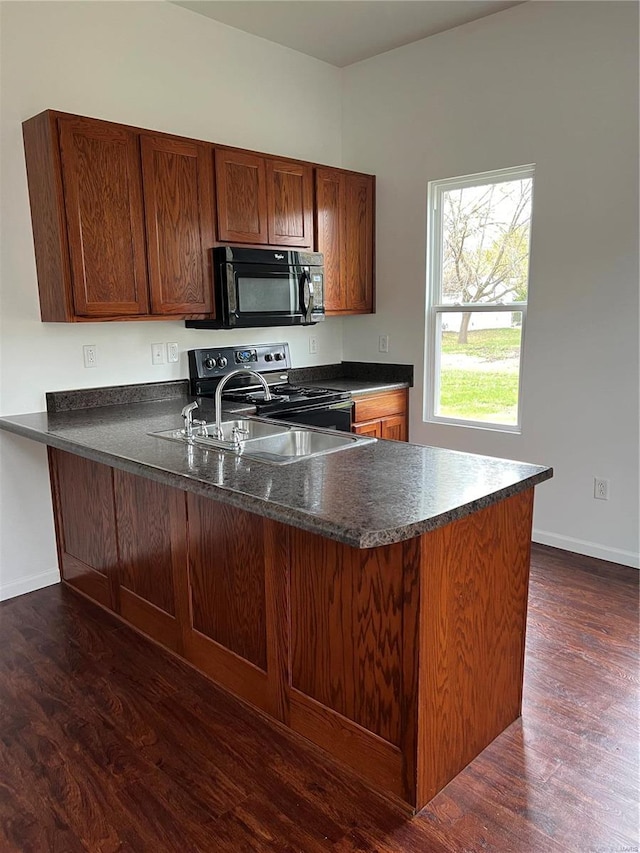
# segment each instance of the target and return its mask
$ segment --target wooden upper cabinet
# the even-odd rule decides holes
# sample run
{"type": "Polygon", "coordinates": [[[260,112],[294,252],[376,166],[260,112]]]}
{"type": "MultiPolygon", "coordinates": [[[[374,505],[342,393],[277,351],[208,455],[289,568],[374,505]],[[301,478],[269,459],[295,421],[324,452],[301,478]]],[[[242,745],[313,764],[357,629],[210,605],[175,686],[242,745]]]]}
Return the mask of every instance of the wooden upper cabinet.
{"type": "Polygon", "coordinates": [[[246,242],[256,244],[268,244],[267,209],[267,198],[265,174],[265,161],[262,157],[233,149],[216,148],[215,157],[218,233],[219,240],[223,242],[246,242]]]}
{"type": "Polygon", "coordinates": [[[373,309],[374,255],[374,180],[373,176],[332,169],[316,169],[316,217],[317,249],[324,254],[325,276],[325,309],[328,314],[372,313],[373,309]]]}
{"type": "Polygon", "coordinates": [[[208,146],[190,141],[143,134],[141,138],[142,166],[148,252],[151,313],[159,314],[212,313],[213,291],[210,251],[214,241],[213,228],[213,194],[212,149],[208,146]]]}
{"type": "Polygon", "coordinates": [[[325,309],[329,315],[373,312],[374,248],[374,177],[227,147],[49,110],[23,122],[23,134],[42,321],[61,322],[176,317],[211,318],[215,309],[211,248],[220,243],[299,248],[323,252],[325,267],[325,309]]]}
{"type": "Polygon", "coordinates": [[[348,309],[360,312],[371,312],[373,308],[373,178],[367,175],[347,174],[345,178],[345,203],[344,207],[345,223],[345,275],[348,309]]]}
{"type": "Polygon", "coordinates": [[[105,122],[74,117],[58,118],[60,150],[68,235],[73,303],[76,315],[89,317],[144,314],[148,312],[148,303],[142,194],[137,133],[125,127],[105,122]]]}
{"type": "Polygon", "coordinates": [[[221,242],[261,244],[313,248],[313,184],[312,167],[307,164],[267,157],[233,149],[217,148],[215,153],[218,237],[221,242]]]}
{"type": "Polygon", "coordinates": [[[284,160],[266,159],[267,212],[268,216],[268,242],[274,245],[297,246],[307,248],[313,247],[313,174],[311,166],[284,160]]]}
{"type": "Polygon", "coordinates": [[[317,250],[324,254],[324,303],[326,312],[340,312],[347,306],[346,282],[343,268],[344,264],[344,181],[342,173],[336,170],[324,169],[316,169],[317,250]]]}

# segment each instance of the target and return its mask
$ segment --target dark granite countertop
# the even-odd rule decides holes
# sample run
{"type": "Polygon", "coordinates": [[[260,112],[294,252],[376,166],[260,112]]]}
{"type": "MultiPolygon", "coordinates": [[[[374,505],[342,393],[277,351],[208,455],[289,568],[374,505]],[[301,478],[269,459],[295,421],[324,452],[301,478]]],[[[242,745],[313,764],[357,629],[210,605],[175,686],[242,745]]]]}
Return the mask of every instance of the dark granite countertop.
{"type": "Polygon", "coordinates": [[[340,391],[348,391],[355,397],[362,395],[377,393],[412,387],[413,383],[413,366],[404,364],[356,362],[343,362],[335,364],[293,369],[289,371],[290,381],[310,386],[323,387],[340,391]]]}
{"type": "MultiPolygon", "coordinates": [[[[103,463],[364,549],[404,540],[453,521],[552,477],[552,470],[547,467],[431,447],[381,440],[352,449],[281,466],[251,461],[228,452],[191,447],[148,434],[182,427],[181,407],[193,398],[173,392],[171,399],[111,405],[66,411],[42,412],[0,418],[0,428],[49,445],[103,463]]],[[[214,415],[211,401],[202,399],[202,414],[210,421],[214,415]]]]}
{"type": "Polygon", "coordinates": [[[407,389],[409,385],[408,381],[388,382],[358,379],[354,378],[330,378],[325,381],[321,380],[313,380],[304,383],[306,386],[326,388],[339,391],[347,391],[351,393],[353,397],[365,396],[371,394],[382,393],[399,389],[407,389]]]}

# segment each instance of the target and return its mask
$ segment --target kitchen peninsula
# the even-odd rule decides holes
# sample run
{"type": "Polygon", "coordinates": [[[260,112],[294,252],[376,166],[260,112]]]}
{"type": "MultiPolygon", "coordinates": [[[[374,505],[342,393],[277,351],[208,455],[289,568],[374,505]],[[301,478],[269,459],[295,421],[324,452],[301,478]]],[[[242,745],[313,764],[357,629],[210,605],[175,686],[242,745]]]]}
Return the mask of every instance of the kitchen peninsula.
{"type": "MultiPolygon", "coordinates": [[[[0,418],[0,428],[48,445],[59,562],[64,582],[109,610],[275,720],[320,746],[385,793],[418,810],[520,714],[534,485],[552,477],[550,468],[392,441],[381,441],[283,466],[248,461],[231,453],[164,440],[150,433],[181,427],[180,410],[187,401],[186,383],[167,383],[167,387],[135,386],[107,395],[84,393],[84,407],[0,418]]],[[[210,420],[213,413],[202,400],[203,414],[210,420]]]]}

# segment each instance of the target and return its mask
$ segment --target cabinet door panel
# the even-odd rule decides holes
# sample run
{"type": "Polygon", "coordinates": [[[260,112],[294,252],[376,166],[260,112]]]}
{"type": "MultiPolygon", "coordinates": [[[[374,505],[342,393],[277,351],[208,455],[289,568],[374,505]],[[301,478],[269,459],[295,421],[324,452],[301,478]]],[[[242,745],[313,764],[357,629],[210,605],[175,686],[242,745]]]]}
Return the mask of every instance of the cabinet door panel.
{"type": "Polygon", "coordinates": [[[115,469],[114,475],[116,514],[120,560],[120,597],[121,615],[134,625],[166,646],[175,650],[180,648],[180,624],[184,619],[181,608],[186,588],[186,509],[184,493],[161,484],[115,469]]]}
{"type": "Polygon", "coordinates": [[[369,420],[379,419],[388,415],[393,415],[406,412],[407,408],[407,391],[402,389],[382,393],[356,397],[354,401],[354,421],[359,422],[369,420]]]}
{"type": "Polygon", "coordinates": [[[344,273],[346,280],[347,303],[350,310],[367,312],[372,310],[373,290],[373,181],[369,176],[347,174],[345,178],[345,268],[344,273]]]}
{"type": "Polygon", "coordinates": [[[407,419],[405,415],[399,414],[394,416],[386,417],[381,420],[381,438],[401,441],[408,441],[407,419]]]}
{"type": "Polygon", "coordinates": [[[401,641],[403,626],[403,565],[401,544],[368,550],[359,550],[294,528],[291,532],[291,653],[292,667],[291,686],[301,693],[394,744],[399,745],[401,733],[401,641]]]}
{"type": "Polygon", "coordinates": [[[255,155],[226,149],[216,149],[215,156],[217,196],[218,236],[221,241],[232,242],[268,243],[267,217],[267,203],[264,158],[255,155]]]}
{"type": "Polygon", "coordinates": [[[343,265],[344,221],[343,211],[344,205],[344,182],[342,174],[336,170],[316,169],[317,249],[324,254],[324,294],[325,308],[327,312],[343,311],[346,306],[346,290],[344,286],[343,265]]]}
{"type": "Polygon", "coordinates": [[[141,141],[149,267],[150,290],[152,314],[211,313],[213,288],[211,274],[210,249],[213,243],[213,197],[212,150],[207,146],[180,140],[143,135],[141,141]]]}
{"type": "Polygon", "coordinates": [[[147,282],[139,147],[136,133],[124,127],[94,120],[67,117],[59,119],[60,143],[75,313],[81,316],[133,315],[146,313],[148,309],[147,282]]]}
{"type": "Polygon", "coordinates": [[[261,669],[266,671],[265,583],[263,529],[263,518],[249,515],[235,508],[189,495],[188,502],[190,542],[189,552],[192,623],[193,628],[261,669]]]}
{"type": "Polygon", "coordinates": [[[312,187],[312,167],[286,161],[266,159],[266,168],[269,244],[308,247],[313,246],[312,187]]]}
{"type": "Polygon", "coordinates": [[[352,430],[356,434],[375,437],[379,438],[382,437],[381,423],[380,419],[366,422],[354,424],[352,430]]]}
{"type": "Polygon", "coordinates": [[[112,468],[63,451],[51,450],[50,457],[55,514],[61,573],[64,579],[101,604],[112,609],[116,607],[116,597],[118,566],[118,557],[113,489],[112,468]]]}

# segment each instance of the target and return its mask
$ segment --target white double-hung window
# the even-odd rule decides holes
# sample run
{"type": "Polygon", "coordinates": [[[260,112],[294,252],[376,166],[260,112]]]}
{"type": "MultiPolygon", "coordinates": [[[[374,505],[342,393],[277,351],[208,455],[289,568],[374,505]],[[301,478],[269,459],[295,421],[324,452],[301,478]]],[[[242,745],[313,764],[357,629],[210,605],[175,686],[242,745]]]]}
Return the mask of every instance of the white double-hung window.
{"type": "Polygon", "coordinates": [[[529,280],[529,260],[534,166],[527,166],[431,182],[428,191],[428,237],[425,420],[430,421],[520,431],[522,355],[526,321],[529,280]]]}

